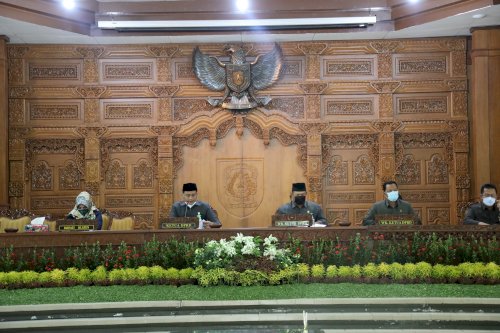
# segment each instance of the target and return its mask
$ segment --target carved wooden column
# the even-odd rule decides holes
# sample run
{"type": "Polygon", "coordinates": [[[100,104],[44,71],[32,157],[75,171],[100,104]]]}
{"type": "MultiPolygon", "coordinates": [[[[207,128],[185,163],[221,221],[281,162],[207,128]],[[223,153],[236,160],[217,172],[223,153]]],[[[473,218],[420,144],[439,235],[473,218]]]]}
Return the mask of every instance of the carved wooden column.
{"type": "Polygon", "coordinates": [[[157,58],[157,77],[159,82],[172,82],[172,77],[171,66],[172,62],[171,60],[174,55],[179,51],[179,47],[169,46],[157,46],[155,45],[148,48],[151,53],[157,58]]]}
{"type": "Polygon", "coordinates": [[[464,211],[470,200],[469,196],[471,183],[469,175],[468,157],[469,149],[468,136],[469,138],[468,129],[468,123],[465,119],[464,121],[449,121],[450,132],[452,132],[454,165],[451,171],[455,176],[455,185],[456,191],[451,193],[450,202],[456,202],[456,206],[450,205],[451,216],[458,216],[458,219],[452,219],[458,221],[462,221],[464,211]]]}
{"type": "Polygon", "coordinates": [[[91,127],[87,128],[79,128],[78,131],[85,139],[85,190],[92,195],[94,203],[97,207],[104,207],[104,201],[100,199],[99,195],[100,193],[101,178],[99,165],[100,161],[100,137],[106,132],[106,128],[99,128],[101,127],[94,128],[91,127]]]}
{"type": "Polygon", "coordinates": [[[156,126],[151,129],[158,135],[158,181],[159,187],[158,204],[159,210],[158,215],[159,219],[168,216],[171,206],[173,203],[173,173],[173,134],[180,128],[177,126],[156,126]]]}
{"type": "Polygon", "coordinates": [[[14,209],[17,208],[26,208],[25,199],[25,186],[26,182],[25,175],[25,139],[30,130],[22,128],[20,129],[11,130],[9,134],[9,150],[8,154],[10,171],[8,186],[9,192],[9,200],[10,208],[14,209]]]}
{"type": "Polygon", "coordinates": [[[8,195],[9,173],[8,156],[8,128],[9,130],[8,121],[8,79],[7,56],[7,46],[8,38],[2,35],[0,38],[0,185],[0,207],[8,205],[9,198],[8,195]]]}
{"type": "MultiPolygon", "coordinates": [[[[396,161],[396,155],[397,153],[395,145],[395,132],[402,126],[401,122],[378,121],[372,123],[372,127],[379,133],[379,162],[378,169],[379,177],[382,183],[389,180],[395,180],[397,168],[396,161]]],[[[375,192],[380,196],[381,191],[375,192]]]]}
{"type": "Polygon", "coordinates": [[[472,30],[472,49],[471,53],[472,61],[471,90],[471,146],[472,168],[472,183],[474,196],[478,198],[480,187],[483,183],[490,182],[500,186],[500,105],[500,64],[500,28],[496,26],[491,28],[476,28],[472,30]]]}
{"type": "Polygon", "coordinates": [[[307,134],[307,165],[308,195],[308,199],[320,204],[323,202],[322,193],[323,186],[322,163],[322,146],[321,133],[326,130],[329,124],[319,123],[303,123],[298,126],[307,134]]]}
{"type": "Polygon", "coordinates": [[[321,119],[321,93],[327,88],[328,84],[324,83],[307,83],[305,84],[299,84],[299,87],[302,89],[306,96],[306,119],[321,119]]]}

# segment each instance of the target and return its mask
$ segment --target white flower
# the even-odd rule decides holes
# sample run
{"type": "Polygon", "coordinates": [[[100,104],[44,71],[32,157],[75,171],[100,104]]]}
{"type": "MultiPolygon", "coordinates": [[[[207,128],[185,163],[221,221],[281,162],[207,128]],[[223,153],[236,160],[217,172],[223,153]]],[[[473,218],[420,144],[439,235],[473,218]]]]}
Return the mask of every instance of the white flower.
{"type": "Polygon", "coordinates": [[[277,242],[279,240],[275,237],[271,235],[273,234],[269,235],[266,239],[265,237],[264,244],[266,245],[270,245],[277,242]]]}
{"type": "Polygon", "coordinates": [[[275,257],[277,253],[277,251],[276,247],[272,246],[268,246],[265,250],[263,255],[269,257],[270,260],[273,260],[275,257]]]}
{"type": "Polygon", "coordinates": [[[237,235],[232,237],[233,238],[235,242],[242,243],[244,242],[245,236],[241,233],[237,233],[237,235]]]}
{"type": "Polygon", "coordinates": [[[242,254],[246,254],[248,255],[253,254],[253,253],[255,249],[256,248],[255,243],[251,242],[252,243],[246,243],[241,250],[242,254]]]}
{"type": "Polygon", "coordinates": [[[235,256],[236,254],[235,242],[233,241],[229,241],[231,242],[226,242],[223,244],[221,244],[224,251],[229,257],[235,256]]]}
{"type": "Polygon", "coordinates": [[[251,243],[254,244],[254,237],[252,236],[245,236],[243,240],[243,241],[246,245],[251,243]]]}

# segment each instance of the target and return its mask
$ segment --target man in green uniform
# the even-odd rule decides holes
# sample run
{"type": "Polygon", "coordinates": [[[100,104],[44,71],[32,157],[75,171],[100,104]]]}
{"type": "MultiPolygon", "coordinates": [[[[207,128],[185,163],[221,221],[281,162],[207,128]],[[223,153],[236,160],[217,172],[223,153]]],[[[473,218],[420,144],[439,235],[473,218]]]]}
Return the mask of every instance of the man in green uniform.
{"type": "Polygon", "coordinates": [[[384,194],[385,199],[374,204],[373,205],[365,216],[363,220],[363,225],[372,225],[376,224],[376,215],[412,215],[415,224],[421,224],[419,217],[415,213],[410,203],[401,199],[398,189],[398,184],[394,181],[388,181],[383,184],[383,188],[384,194]]]}

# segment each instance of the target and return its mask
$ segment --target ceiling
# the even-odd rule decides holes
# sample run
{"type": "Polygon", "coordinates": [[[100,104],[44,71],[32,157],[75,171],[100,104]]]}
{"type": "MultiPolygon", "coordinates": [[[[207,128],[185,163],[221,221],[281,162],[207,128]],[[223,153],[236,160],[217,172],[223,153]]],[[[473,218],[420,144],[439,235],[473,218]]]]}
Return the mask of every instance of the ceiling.
{"type": "Polygon", "coordinates": [[[249,0],[249,10],[243,13],[237,10],[233,0],[76,0],[77,7],[72,10],[63,9],[60,0],[0,0],[0,34],[8,37],[10,44],[120,44],[153,43],[193,43],[294,41],[373,39],[385,39],[454,36],[468,36],[472,27],[500,26],[500,0],[420,0],[415,3],[408,0],[249,0]],[[186,20],[197,21],[212,20],[210,21],[256,19],[307,19],[340,17],[345,18],[375,15],[377,23],[363,27],[347,25],[291,26],[295,21],[289,21],[272,29],[264,28],[259,29],[237,28],[223,29],[212,26],[197,28],[167,29],[136,29],[124,31],[101,29],[97,27],[97,21],[101,19],[139,21],[162,20],[175,21],[186,20]],[[472,18],[478,15],[483,17],[472,18]]]}

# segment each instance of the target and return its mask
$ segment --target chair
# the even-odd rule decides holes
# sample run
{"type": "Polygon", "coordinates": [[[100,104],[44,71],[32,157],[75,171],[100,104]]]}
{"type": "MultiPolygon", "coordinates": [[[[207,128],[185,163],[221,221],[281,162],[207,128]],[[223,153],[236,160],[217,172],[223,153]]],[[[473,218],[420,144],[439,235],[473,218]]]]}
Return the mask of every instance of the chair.
{"type": "Polygon", "coordinates": [[[122,230],[134,230],[135,224],[135,217],[132,212],[122,211],[116,211],[112,212],[112,211],[105,210],[103,213],[103,231],[104,229],[104,215],[107,215],[109,218],[109,227],[107,230],[115,231],[122,230]]]}
{"type": "Polygon", "coordinates": [[[34,216],[32,213],[24,209],[14,210],[6,209],[1,211],[0,212],[0,232],[2,233],[6,232],[5,229],[17,229],[17,232],[24,232],[24,227],[28,224],[30,224],[31,220],[34,216]]]}

